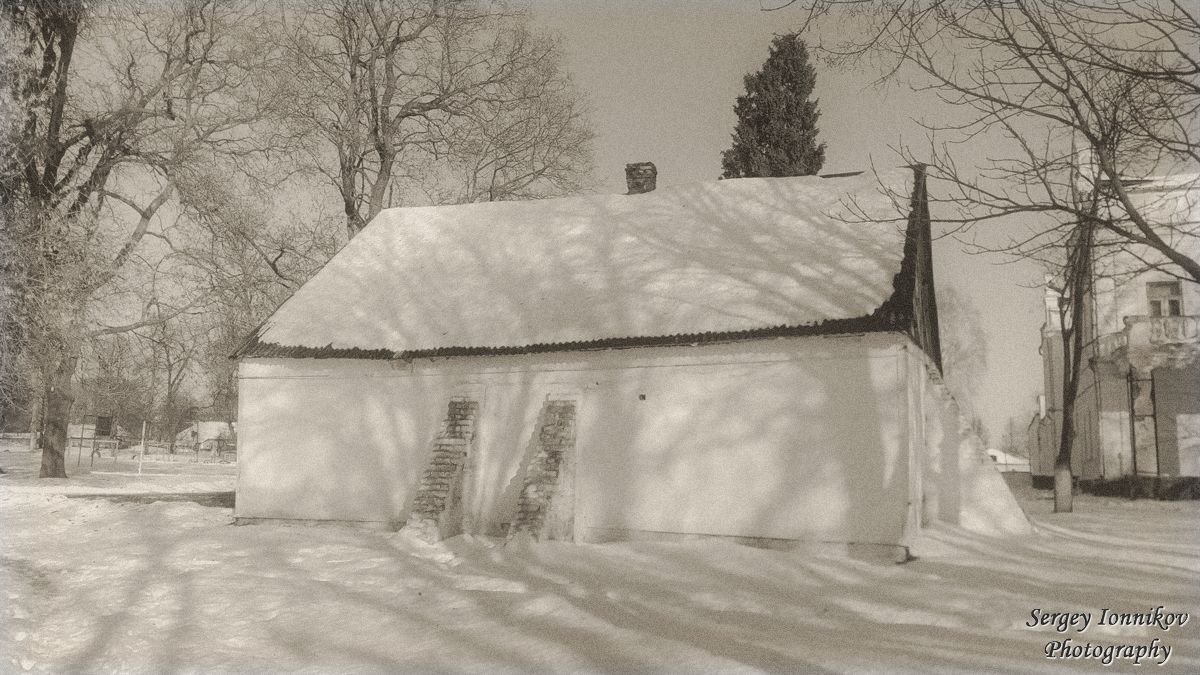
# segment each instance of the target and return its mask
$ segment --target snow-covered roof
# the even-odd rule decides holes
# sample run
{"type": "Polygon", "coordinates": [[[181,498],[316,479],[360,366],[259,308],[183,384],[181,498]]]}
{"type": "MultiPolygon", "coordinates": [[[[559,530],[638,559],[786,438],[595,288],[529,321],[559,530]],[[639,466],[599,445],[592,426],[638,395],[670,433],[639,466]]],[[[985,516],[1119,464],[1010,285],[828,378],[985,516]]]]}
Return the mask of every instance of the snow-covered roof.
{"type": "Polygon", "coordinates": [[[242,351],[242,355],[312,355],[312,350],[376,356],[569,344],[663,336],[732,333],[776,327],[803,326],[870,315],[893,294],[893,281],[901,266],[913,176],[910,169],[827,178],[811,177],[729,180],[661,188],[645,194],[584,196],[557,199],[384,210],[266,321],[242,351]]]}
{"type": "Polygon", "coordinates": [[[987,448],[986,453],[992,458],[994,462],[1002,464],[1029,464],[1029,458],[1019,456],[996,448],[987,448]]]}
{"type": "Polygon", "coordinates": [[[229,439],[234,437],[234,430],[231,424],[225,421],[196,421],[176,435],[176,441],[194,441],[200,443],[214,439],[229,439]]]}

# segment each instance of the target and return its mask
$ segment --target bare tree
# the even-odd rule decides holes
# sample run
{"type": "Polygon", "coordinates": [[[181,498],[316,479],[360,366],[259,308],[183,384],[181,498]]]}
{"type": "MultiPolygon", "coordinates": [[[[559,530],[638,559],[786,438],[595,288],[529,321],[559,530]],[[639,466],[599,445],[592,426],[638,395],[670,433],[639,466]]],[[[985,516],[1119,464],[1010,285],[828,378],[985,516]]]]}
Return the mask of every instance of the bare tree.
{"type": "MultiPolygon", "coordinates": [[[[1147,266],[1170,270],[1187,281],[1200,283],[1200,262],[1191,254],[1200,238],[1200,225],[1183,213],[1171,215],[1147,209],[1129,189],[1132,180],[1155,174],[1195,172],[1200,166],[1196,137],[1200,115],[1200,27],[1193,7],[1173,0],[971,0],[888,0],[866,3],[855,0],[798,0],[786,3],[810,27],[848,21],[855,24],[854,38],[816,43],[817,52],[832,62],[869,62],[880,68],[881,78],[906,78],[915,89],[936,94],[955,113],[952,121],[927,125],[932,143],[918,153],[904,149],[907,158],[928,163],[930,180],[940,184],[944,221],[967,227],[1001,218],[1021,217],[1031,224],[1029,235],[998,250],[1046,263],[1064,284],[1064,407],[1074,403],[1085,336],[1070,327],[1081,315],[1092,262],[1105,252],[1134,250],[1147,266]],[[1006,149],[980,166],[965,165],[960,158],[963,147],[985,139],[1006,149]]],[[[1063,429],[1056,469],[1056,510],[1070,510],[1070,459],[1074,433],[1068,421],[1063,429]]]]}
{"type": "Polygon", "coordinates": [[[961,221],[968,224],[1010,215],[1035,213],[1055,217],[1055,226],[1101,217],[1095,224],[1119,239],[1144,246],[1200,283],[1200,263],[1184,252],[1200,235],[1195,222],[1153,221],[1127,189],[1130,178],[1200,169],[1197,133],[1200,112],[1200,21],[1186,3],[1154,0],[1057,1],[979,0],[964,3],[941,0],[890,0],[873,4],[848,0],[799,1],[785,5],[803,7],[807,27],[824,21],[853,20],[862,38],[817,43],[820,54],[837,61],[870,59],[884,68],[883,77],[909,77],[917,89],[934,93],[962,115],[956,122],[928,127],[943,136],[954,131],[958,137],[929,150],[932,175],[953,189],[948,202],[964,208],[961,221]],[[983,167],[958,166],[949,146],[974,142],[993,131],[1008,139],[1008,156],[993,158],[983,167]],[[1073,198],[1081,173],[1112,196],[1107,213],[1089,214],[1087,201],[1073,198]]]}
{"type": "Polygon", "coordinates": [[[467,186],[454,197],[467,200],[496,199],[573,190],[589,162],[589,140],[573,90],[555,65],[560,57],[556,43],[530,32],[525,14],[501,4],[426,0],[342,0],[338,2],[311,2],[301,12],[284,5],[278,40],[282,49],[285,78],[291,89],[293,132],[317,141],[309,148],[308,163],[339,193],[348,236],[353,237],[381,209],[399,202],[408,191],[428,184],[427,175],[457,170],[467,186]]]}
{"type": "Polygon", "coordinates": [[[73,0],[35,0],[3,4],[5,31],[16,37],[25,61],[6,79],[21,121],[13,152],[3,157],[0,185],[13,269],[6,270],[6,297],[11,300],[19,329],[6,332],[6,341],[32,357],[43,394],[45,435],[41,476],[65,477],[64,454],[66,427],[72,402],[71,381],[85,339],[129,331],[168,320],[199,301],[195,296],[170,306],[159,303],[151,314],[118,302],[112,290],[129,281],[136,268],[161,255],[170,244],[158,229],[163,209],[200,168],[222,161],[233,169],[260,149],[260,141],[249,130],[260,114],[260,101],[253,83],[259,51],[245,37],[254,31],[253,13],[244,5],[206,0],[170,5],[132,3],[87,5],[73,0]]]}
{"type": "Polygon", "coordinates": [[[953,288],[943,287],[938,290],[939,326],[941,330],[940,342],[944,379],[947,386],[960,402],[965,413],[969,416],[975,416],[974,398],[980,380],[987,367],[987,337],[982,327],[982,319],[978,310],[971,306],[963,296],[953,288]]]}
{"type": "MultiPolygon", "coordinates": [[[[161,375],[161,386],[155,388],[162,392],[162,399],[157,411],[157,427],[155,437],[168,443],[168,452],[173,454],[175,434],[179,423],[189,407],[183,400],[184,388],[200,343],[194,335],[194,328],[180,318],[172,320],[158,321],[149,326],[132,331],[137,338],[147,344],[155,365],[154,372],[161,375]]],[[[162,308],[153,302],[153,312],[161,314],[162,308]]]]}
{"type": "Polygon", "coordinates": [[[447,141],[449,172],[432,171],[429,176],[445,178],[434,185],[426,178],[424,191],[436,203],[460,203],[535,198],[574,193],[582,189],[590,174],[592,133],[588,127],[577,95],[569,80],[560,71],[556,56],[549,54],[512,79],[503,97],[480,100],[451,126],[447,141]]]}
{"type": "Polygon", "coordinates": [[[210,418],[235,423],[237,408],[237,363],[229,359],[255,327],[335,253],[341,240],[336,227],[316,209],[303,204],[275,204],[266,192],[244,184],[240,187],[214,177],[203,191],[191,191],[183,203],[193,225],[186,246],[180,249],[185,254],[184,269],[175,272],[175,277],[186,279],[191,286],[206,290],[207,310],[197,321],[199,331],[194,334],[195,357],[203,395],[199,409],[210,418]]]}
{"type": "Polygon", "coordinates": [[[89,339],[81,353],[76,399],[79,407],[94,414],[111,416],[116,424],[127,431],[139,430],[141,422],[152,417],[155,397],[154,382],[146,375],[154,373],[152,358],[131,333],[120,333],[89,339]]]}

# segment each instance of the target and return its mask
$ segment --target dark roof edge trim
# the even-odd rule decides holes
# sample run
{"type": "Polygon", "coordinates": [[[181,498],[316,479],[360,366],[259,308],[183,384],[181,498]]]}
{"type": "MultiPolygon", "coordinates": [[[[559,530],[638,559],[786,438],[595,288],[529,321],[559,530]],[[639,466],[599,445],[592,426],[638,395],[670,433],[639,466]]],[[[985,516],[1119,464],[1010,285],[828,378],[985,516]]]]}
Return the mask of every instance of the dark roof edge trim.
{"type": "Polygon", "coordinates": [[[586,341],[497,347],[449,347],[399,352],[385,349],[335,348],[330,345],[323,347],[291,346],[255,341],[240,352],[242,358],[292,358],[401,360],[408,361],[424,358],[513,355],[669,346],[692,346],[773,338],[902,331],[902,327],[895,324],[890,313],[877,311],[871,315],[846,319],[833,319],[814,324],[781,326],[747,330],[658,336],[611,338],[586,341]]]}

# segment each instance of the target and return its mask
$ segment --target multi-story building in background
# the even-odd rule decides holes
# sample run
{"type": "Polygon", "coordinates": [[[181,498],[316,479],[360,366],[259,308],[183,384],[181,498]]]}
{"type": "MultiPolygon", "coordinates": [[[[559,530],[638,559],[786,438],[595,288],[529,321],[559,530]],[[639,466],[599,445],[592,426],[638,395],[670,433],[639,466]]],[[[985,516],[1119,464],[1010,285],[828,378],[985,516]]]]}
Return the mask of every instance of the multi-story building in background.
{"type": "MultiPolygon", "coordinates": [[[[1140,493],[1168,497],[1200,495],[1200,286],[1175,266],[1149,263],[1156,259],[1134,245],[1118,246],[1097,246],[1092,260],[1091,281],[1080,324],[1085,344],[1074,416],[1076,433],[1072,453],[1072,471],[1084,487],[1099,490],[1137,487],[1140,493]]],[[[1059,296],[1048,279],[1041,349],[1044,364],[1045,386],[1041,409],[1029,428],[1031,471],[1035,485],[1050,488],[1062,428],[1063,340],[1059,310],[1059,296]]],[[[1139,201],[1144,215],[1166,224],[1162,235],[1174,249],[1200,259],[1200,175],[1129,181],[1127,191],[1139,201]]]]}

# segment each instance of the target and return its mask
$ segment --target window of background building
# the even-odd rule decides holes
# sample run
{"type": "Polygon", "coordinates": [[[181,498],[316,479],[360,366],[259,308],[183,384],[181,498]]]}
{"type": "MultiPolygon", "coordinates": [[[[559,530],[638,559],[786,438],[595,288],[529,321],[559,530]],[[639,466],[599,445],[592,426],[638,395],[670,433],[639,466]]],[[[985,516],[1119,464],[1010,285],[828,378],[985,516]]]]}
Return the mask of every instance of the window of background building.
{"type": "Polygon", "coordinates": [[[1150,282],[1147,286],[1147,292],[1150,308],[1150,315],[1154,317],[1169,316],[1182,316],[1182,301],[1181,284],[1177,281],[1172,282],[1150,282]]]}

